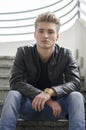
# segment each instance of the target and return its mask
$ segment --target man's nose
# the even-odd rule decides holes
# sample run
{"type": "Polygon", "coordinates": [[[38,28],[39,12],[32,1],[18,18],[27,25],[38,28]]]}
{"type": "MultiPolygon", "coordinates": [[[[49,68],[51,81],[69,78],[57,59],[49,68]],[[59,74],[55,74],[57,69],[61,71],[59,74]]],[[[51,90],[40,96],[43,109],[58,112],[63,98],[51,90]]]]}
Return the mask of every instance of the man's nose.
{"type": "Polygon", "coordinates": [[[46,32],[44,32],[43,36],[46,37],[48,37],[48,33],[46,32]]]}

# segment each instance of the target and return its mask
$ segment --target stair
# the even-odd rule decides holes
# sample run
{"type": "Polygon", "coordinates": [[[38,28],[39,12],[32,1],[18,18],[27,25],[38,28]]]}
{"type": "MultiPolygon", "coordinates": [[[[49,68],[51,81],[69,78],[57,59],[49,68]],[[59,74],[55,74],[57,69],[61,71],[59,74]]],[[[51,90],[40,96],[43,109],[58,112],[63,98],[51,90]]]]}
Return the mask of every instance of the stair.
{"type": "Polygon", "coordinates": [[[39,129],[44,130],[68,130],[68,120],[64,120],[52,121],[54,122],[50,121],[24,121],[19,119],[17,125],[17,129],[15,130],[41,130],[39,129]]]}
{"type": "MultiPolygon", "coordinates": [[[[32,121],[26,121],[19,119],[18,120],[17,125],[17,129],[15,130],[39,130],[39,129],[43,130],[47,129],[45,130],[53,130],[51,129],[56,130],[61,130],[65,129],[63,130],[68,130],[68,121],[66,120],[53,121],[54,122],[48,121],[43,122],[45,121],[37,121],[39,122],[35,121],[34,122],[32,121]]],[[[0,57],[0,116],[1,114],[3,103],[3,101],[7,94],[7,93],[10,89],[9,84],[9,80],[11,68],[13,63],[14,57],[7,56],[3,57],[4,56],[0,57]]],[[[82,86],[81,92],[84,96],[86,100],[86,88],[85,90],[82,86]]],[[[85,104],[85,111],[86,109],[86,102],[85,104]]],[[[86,116],[86,113],[85,114],[86,116]]]]}
{"type": "Polygon", "coordinates": [[[14,58],[9,56],[0,56],[0,116],[1,114],[2,107],[3,105],[3,101],[7,94],[7,93],[10,89],[9,85],[9,81],[10,73],[14,58]]]}
{"type": "Polygon", "coordinates": [[[11,67],[13,63],[13,57],[7,57],[9,56],[5,57],[7,56],[3,57],[4,56],[0,57],[0,87],[8,87],[9,85],[9,80],[11,67]]]}

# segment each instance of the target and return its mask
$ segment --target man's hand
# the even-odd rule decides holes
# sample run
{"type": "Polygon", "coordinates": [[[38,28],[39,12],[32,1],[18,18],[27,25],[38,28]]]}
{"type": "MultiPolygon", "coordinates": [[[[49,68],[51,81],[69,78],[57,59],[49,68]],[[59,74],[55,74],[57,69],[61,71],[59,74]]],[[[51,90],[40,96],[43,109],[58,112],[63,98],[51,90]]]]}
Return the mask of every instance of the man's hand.
{"type": "Polygon", "coordinates": [[[48,106],[50,106],[52,108],[53,114],[55,117],[59,116],[61,113],[61,108],[60,104],[56,101],[54,101],[51,99],[46,102],[48,106]]]}
{"type": "Polygon", "coordinates": [[[32,104],[33,109],[37,110],[35,111],[40,111],[44,109],[44,107],[45,103],[52,97],[50,95],[44,92],[43,92],[39,94],[33,99],[32,104]]]}

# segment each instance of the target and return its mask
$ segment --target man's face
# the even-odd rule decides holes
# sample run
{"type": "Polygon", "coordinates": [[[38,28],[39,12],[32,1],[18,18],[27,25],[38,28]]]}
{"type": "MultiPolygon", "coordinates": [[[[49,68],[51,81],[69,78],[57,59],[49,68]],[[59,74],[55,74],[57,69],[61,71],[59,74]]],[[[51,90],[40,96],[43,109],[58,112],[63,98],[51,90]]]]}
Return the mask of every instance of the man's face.
{"type": "Polygon", "coordinates": [[[58,38],[57,30],[56,29],[56,25],[54,23],[46,22],[39,22],[35,31],[34,36],[37,42],[37,47],[39,48],[46,49],[53,48],[54,45],[58,38]]]}

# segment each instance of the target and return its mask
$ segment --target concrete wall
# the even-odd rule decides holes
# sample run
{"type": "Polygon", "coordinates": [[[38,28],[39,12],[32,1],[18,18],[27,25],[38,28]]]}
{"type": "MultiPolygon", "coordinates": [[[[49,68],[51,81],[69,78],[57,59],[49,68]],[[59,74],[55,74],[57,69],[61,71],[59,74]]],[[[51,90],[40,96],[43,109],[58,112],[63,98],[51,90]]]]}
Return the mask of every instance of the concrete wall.
{"type": "Polygon", "coordinates": [[[81,77],[82,76],[84,76],[85,77],[85,81],[86,83],[86,22],[81,19],[77,19],[74,25],[69,29],[61,34],[60,33],[60,37],[58,43],[59,44],[62,46],[66,47],[72,50],[73,54],[75,57],[80,68],[81,77]]]}

